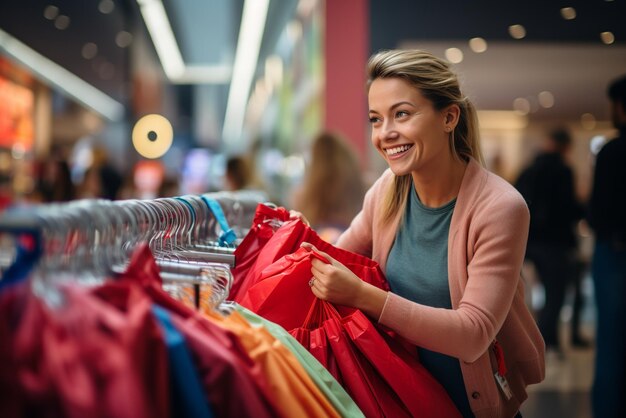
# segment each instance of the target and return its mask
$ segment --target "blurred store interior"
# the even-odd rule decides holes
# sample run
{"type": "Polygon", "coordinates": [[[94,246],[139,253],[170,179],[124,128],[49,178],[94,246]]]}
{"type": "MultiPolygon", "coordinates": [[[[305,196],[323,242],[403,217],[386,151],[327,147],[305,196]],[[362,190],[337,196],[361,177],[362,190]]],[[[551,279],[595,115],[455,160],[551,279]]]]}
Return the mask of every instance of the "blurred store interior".
{"type": "MultiPolygon", "coordinates": [[[[0,2],[0,192],[15,202],[31,203],[86,197],[124,198],[169,196],[224,190],[225,161],[232,155],[249,156],[262,183],[275,203],[288,205],[290,192],[302,179],[312,138],[324,129],[341,133],[358,153],[366,180],[372,181],[386,166],[369,144],[364,71],[367,56],[381,49],[418,47],[450,60],[461,77],[463,89],[479,108],[483,148],[489,168],[512,183],[533,156],[547,129],[565,125],[575,140],[570,160],[575,170],[577,195],[583,203],[589,195],[594,155],[613,133],[606,93],[607,83],[626,71],[626,0],[493,2],[488,0],[432,2],[411,0],[24,0],[0,2]],[[46,180],[59,174],[47,162],[65,160],[75,193],[69,197],[38,187],[46,180]],[[100,179],[100,183],[117,184],[112,190],[89,189],[90,168],[105,165],[118,176],[100,179]],[[171,124],[171,134],[161,118],[151,119],[139,129],[137,122],[146,115],[161,115],[171,124]]],[[[527,416],[587,416],[592,352],[574,353],[569,362],[549,363],[545,394],[558,393],[539,406],[541,387],[532,396],[527,416]],[[547,406],[569,408],[572,414],[551,415],[547,406]]],[[[580,235],[584,254],[589,255],[591,239],[583,228],[580,235]]]]}

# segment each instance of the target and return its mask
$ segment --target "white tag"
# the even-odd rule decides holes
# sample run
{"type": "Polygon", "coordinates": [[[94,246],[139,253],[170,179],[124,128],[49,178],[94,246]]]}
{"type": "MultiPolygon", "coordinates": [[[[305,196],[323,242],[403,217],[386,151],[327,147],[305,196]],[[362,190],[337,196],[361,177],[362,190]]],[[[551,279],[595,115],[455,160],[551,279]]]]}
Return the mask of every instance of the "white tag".
{"type": "Polygon", "coordinates": [[[506,400],[510,400],[511,399],[513,395],[508,383],[508,382],[505,377],[501,376],[498,372],[493,373],[498,384],[503,393],[506,398],[506,400]]]}

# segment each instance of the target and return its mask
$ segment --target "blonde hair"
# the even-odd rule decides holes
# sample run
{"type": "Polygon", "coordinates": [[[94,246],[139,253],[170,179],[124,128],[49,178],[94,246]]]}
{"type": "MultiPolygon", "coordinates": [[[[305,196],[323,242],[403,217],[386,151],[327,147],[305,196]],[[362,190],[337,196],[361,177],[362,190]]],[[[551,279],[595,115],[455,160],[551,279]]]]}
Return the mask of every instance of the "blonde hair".
{"type": "MultiPolygon", "coordinates": [[[[461,93],[457,75],[451,69],[449,63],[425,51],[419,50],[389,50],[379,52],[370,58],[367,65],[368,89],[373,81],[380,78],[401,78],[420,91],[423,96],[432,102],[435,109],[440,110],[454,104],[458,105],[460,109],[459,121],[455,129],[451,132],[449,144],[452,154],[457,158],[464,161],[474,158],[482,165],[484,165],[480,144],[476,111],[470,100],[461,93]]],[[[411,176],[408,174],[403,176],[394,176],[394,186],[388,189],[383,204],[383,212],[382,221],[386,222],[392,219],[395,214],[404,209],[411,185],[411,176]]]]}
{"type": "Polygon", "coordinates": [[[322,132],[314,139],[311,149],[311,160],[305,177],[301,194],[296,205],[296,209],[300,210],[313,225],[330,224],[347,227],[352,219],[360,209],[365,191],[365,187],[361,175],[361,168],[356,153],[341,136],[330,132],[322,132]]]}

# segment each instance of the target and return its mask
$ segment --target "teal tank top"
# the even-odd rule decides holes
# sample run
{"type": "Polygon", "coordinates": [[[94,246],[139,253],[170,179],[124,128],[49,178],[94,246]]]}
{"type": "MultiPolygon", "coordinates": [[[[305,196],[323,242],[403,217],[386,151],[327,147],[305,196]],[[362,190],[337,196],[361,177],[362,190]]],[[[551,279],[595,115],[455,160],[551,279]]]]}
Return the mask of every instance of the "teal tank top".
{"type": "MultiPolygon", "coordinates": [[[[386,275],[392,292],[400,296],[420,304],[440,308],[451,309],[451,304],[448,280],[448,233],[456,199],[438,208],[430,208],[423,205],[412,185],[401,227],[398,231],[387,261],[386,275]]],[[[421,362],[430,373],[442,384],[461,413],[463,417],[473,417],[465,389],[459,362],[456,358],[418,347],[418,354],[421,362]]]]}

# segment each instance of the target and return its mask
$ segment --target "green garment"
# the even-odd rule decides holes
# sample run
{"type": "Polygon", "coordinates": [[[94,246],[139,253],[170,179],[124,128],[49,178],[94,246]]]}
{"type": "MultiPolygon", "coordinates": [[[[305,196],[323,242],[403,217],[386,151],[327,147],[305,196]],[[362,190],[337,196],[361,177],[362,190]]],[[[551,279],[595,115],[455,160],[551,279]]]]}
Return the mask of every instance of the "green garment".
{"type": "Polygon", "coordinates": [[[259,327],[263,326],[278,340],[290,350],[296,357],[323,394],[324,394],[337,411],[343,417],[364,417],[363,413],[332,375],[323,367],[316,358],[312,355],[292,336],[281,326],[265,319],[238,304],[234,304],[235,308],[251,325],[259,327]]]}

